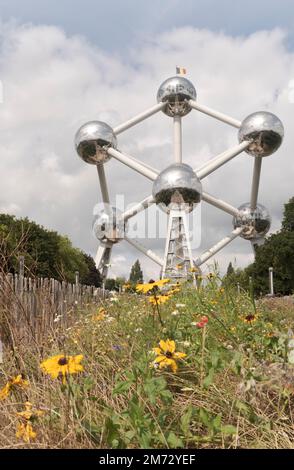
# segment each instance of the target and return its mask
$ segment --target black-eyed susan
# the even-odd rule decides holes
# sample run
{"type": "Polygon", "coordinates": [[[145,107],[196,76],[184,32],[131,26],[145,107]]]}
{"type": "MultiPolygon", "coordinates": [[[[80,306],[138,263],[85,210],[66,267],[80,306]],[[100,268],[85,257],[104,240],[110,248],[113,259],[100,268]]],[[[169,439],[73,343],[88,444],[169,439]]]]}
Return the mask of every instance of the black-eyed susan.
{"type": "Polygon", "coordinates": [[[18,388],[23,389],[27,387],[28,387],[29,383],[27,380],[25,380],[21,374],[19,374],[7,382],[5,386],[0,390],[0,400],[3,400],[8,397],[13,390],[18,388]]]}
{"type": "Polygon", "coordinates": [[[28,402],[27,402],[23,405],[25,406],[25,410],[20,412],[17,412],[16,415],[26,421],[32,421],[36,419],[44,414],[44,411],[33,408],[33,407],[32,403],[28,402]]]}
{"type": "Polygon", "coordinates": [[[43,361],[40,365],[41,370],[45,373],[49,375],[54,379],[56,379],[61,376],[63,383],[66,383],[66,377],[69,375],[76,374],[83,371],[85,369],[81,363],[83,359],[83,355],[70,356],[62,354],[60,354],[43,361]]]}
{"type": "Polygon", "coordinates": [[[16,433],[16,437],[19,439],[21,439],[27,443],[30,443],[31,440],[35,439],[37,435],[35,431],[34,432],[33,427],[30,421],[25,422],[27,423],[18,423],[16,433]]]}
{"type": "Polygon", "coordinates": [[[105,319],[105,316],[107,312],[106,311],[102,306],[100,309],[99,307],[98,313],[95,315],[93,315],[92,320],[95,321],[101,321],[105,319]]]}
{"type": "Polygon", "coordinates": [[[171,298],[167,295],[160,295],[156,296],[150,296],[148,299],[149,302],[154,305],[159,305],[163,304],[169,300],[171,298]]]}
{"type": "Polygon", "coordinates": [[[255,323],[257,320],[257,315],[253,314],[249,314],[245,316],[242,319],[244,323],[251,324],[255,323]]]}
{"type": "Polygon", "coordinates": [[[166,341],[162,340],[159,343],[159,347],[152,348],[157,356],[152,363],[154,367],[159,367],[159,369],[167,368],[171,368],[172,372],[177,372],[178,369],[177,360],[182,359],[187,355],[181,352],[176,352],[176,346],[175,341],[167,339],[166,341]]]}
{"type": "Polygon", "coordinates": [[[170,280],[168,279],[161,279],[163,280],[154,281],[144,284],[137,284],[136,289],[137,292],[140,292],[145,294],[153,290],[155,290],[162,287],[166,284],[170,282],[170,280]]]}

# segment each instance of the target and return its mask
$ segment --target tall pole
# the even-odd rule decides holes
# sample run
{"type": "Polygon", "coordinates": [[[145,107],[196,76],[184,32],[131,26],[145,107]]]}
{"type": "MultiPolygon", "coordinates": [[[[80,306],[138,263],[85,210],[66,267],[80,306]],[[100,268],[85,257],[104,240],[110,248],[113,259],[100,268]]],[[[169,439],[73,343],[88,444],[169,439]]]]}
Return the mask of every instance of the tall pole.
{"type": "Polygon", "coordinates": [[[273,267],[269,267],[269,278],[270,294],[272,296],[274,296],[274,290],[273,273],[273,267]]]}
{"type": "Polygon", "coordinates": [[[250,202],[251,206],[251,210],[254,211],[256,209],[257,203],[259,186],[261,169],[262,161],[262,157],[255,157],[254,160],[253,178],[252,181],[251,198],[250,202]]]}
{"type": "Polygon", "coordinates": [[[174,119],[174,159],[176,163],[182,163],[182,121],[180,116],[175,116],[174,119]]]}

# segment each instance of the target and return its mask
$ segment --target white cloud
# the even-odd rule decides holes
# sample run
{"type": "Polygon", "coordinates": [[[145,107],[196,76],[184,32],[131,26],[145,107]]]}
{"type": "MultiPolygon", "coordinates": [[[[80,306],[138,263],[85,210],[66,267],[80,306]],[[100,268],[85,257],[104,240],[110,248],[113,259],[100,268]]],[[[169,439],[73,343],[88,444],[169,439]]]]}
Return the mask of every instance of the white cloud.
{"type": "MultiPolygon", "coordinates": [[[[1,209],[31,218],[48,227],[69,235],[75,244],[93,255],[97,245],[91,234],[92,208],[100,197],[95,168],[85,164],[76,156],[73,146],[73,138],[77,129],[83,122],[93,119],[104,119],[114,126],[154,104],[158,85],[175,71],[175,65],[185,65],[197,90],[199,102],[220,110],[240,119],[255,110],[266,109],[279,115],[285,126],[285,140],[278,153],[264,160],[259,199],[270,209],[273,216],[273,230],[279,227],[283,203],[293,195],[293,178],[294,162],[292,154],[294,138],[291,128],[294,105],[289,98],[289,82],[294,78],[294,55],[284,46],[285,34],[279,30],[257,32],[248,37],[233,38],[223,34],[189,28],[175,29],[148,39],[132,51],[130,63],[126,64],[122,57],[104,52],[81,37],[69,37],[59,28],[48,26],[18,26],[9,24],[0,26],[0,77],[4,90],[4,101],[0,106],[0,193],[1,209]]],[[[236,130],[193,111],[183,121],[185,161],[195,167],[237,142],[236,130]]],[[[161,169],[171,161],[172,123],[169,118],[160,114],[119,136],[119,147],[155,167],[161,169]]],[[[205,189],[237,206],[249,199],[253,159],[246,154],[242,154],[203,182],[205,189]]],[[[152,192],[150,183],[112,159],[107,165],[106,171],[113,200],[116,193],[126,194],[127,203],[140,200],[152,192]]],[[[231,218],[202,204],[202,252],[231,231],[231,218]]],[[[123,243],[113,248],[116,259],[115,274],[128,274],[130,265],[138,256],[148,277],[154,277],[158,272],[157,266],[123,243]]],[[[236,257],[238,264],[244,265],[252,259],[250,243],[237,239],[218,256],[222,269],[236,257]]],[[[149,245],[160,254],[162,241],[149,240],[149,245]]]]}

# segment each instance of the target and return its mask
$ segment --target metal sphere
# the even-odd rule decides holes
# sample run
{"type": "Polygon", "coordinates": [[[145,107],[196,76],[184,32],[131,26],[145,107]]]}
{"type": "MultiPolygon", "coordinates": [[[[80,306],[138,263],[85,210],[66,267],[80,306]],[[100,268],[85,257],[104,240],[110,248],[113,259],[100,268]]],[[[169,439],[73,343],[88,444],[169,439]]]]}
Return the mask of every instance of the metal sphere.
{"type": "Polygon", "coordinates": [[[125,223],[121,211],[114,207],[109,207],[108,210],[103,208],[95,215],[93,222],[93,232],[96,238],[101,242],[105,243],[110,242],[115,244],[124,238],[125,230],[125,223]]]}
{"type": "Polygon", "coordinates": [[[261,204],[257,204],[256,209],[252,211],[251,208],[250,203],[245,203],[238,208],[240,215],[233,218],[233,223],[234,229],[240,227],[244,227],[244,231],[239,235],[243,238],[247,240],[257,240],[264,237],[270,228],[271,222],[271,218],[267,209],[261,204]]]}
{"type": "Polygon", "coordinates": [[[99,164],[104,163],[111,158],[107,152],[107,148],[111,147],[116,148],[117,144],[117,140],[112,128],[104,122],[98,121],[90,121],[80,127],[75,136],[75,147],[78,154],[85,162],[96,165],[99,164]]]}
{"type": "Polygon", "coordinates": [[[165,108],[163,108],[163,112],[169,116],[184,116],[190,112],[191,108],[189,101],[191,99],[196,100],[196,91],[193,84],[189,80],[184,77],[180,76],[176,76],[166,79],[160,86],[157,95],[157,102],[167,102],[165,108]]]}
{"type": "Polygon", "coordinates": [[[200,203],[202,192],[202,186],[200,181],[196,174],[189,165],[181,163],[175,163],[170,166],[161,172],[153,183],[153,188],[152,193],[155,200],[156,204],[160,206],[163,211],[168,212],[172,209],[178,210],[179,209],[189,212],[193,210],[195,204],[200,203]]]}
{"type": "Polygon", "coordinates": [[[280,146],[283,140],[284,132],[283,124],[277,116],[269,112],[263,111],[259,112],[255,112],[244,119],[239,130],[239,142],[247,141],[251,141],[250,145],[245,151],[249,154],[256,157],[263,157],[268,156],[275,152],[280,146]]]}

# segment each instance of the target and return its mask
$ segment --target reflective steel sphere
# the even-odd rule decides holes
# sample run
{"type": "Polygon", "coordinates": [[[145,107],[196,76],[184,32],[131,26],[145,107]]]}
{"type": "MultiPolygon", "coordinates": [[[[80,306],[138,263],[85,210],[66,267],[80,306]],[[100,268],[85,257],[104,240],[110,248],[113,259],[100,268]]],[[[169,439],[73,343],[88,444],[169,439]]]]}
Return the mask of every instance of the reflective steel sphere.
{"type": "Polygon", "coordinates": [[[252,156],[261,157],[269,156],[277,150],[281,144],[283,139],[284,133],[283,125],[279,118],[270,112],[262,111],[260,112],[255,112],[244,119],[239,130],[239,142],[247,141],[251,141],[250,145],[245,151],[252,156]]]}
{"type": "Polygon", "coordinates": [[[188,164],[176,163],[162,171],[154,182],[152,193],[156,203],[166,212],[172,209],[178,210],[179,209],[189,212],[193,209],[195,204],[201,202],[202,186],[199,179],[193,170],[188,164]]]}
{"type": "Polygon", "coordinates": [[[96,165],[99,164],[104,163],[111,158],[107,153],[107,148],[110,147],[116,148],[117,144],[117,139],[111,127],[105,123],[100,121],[91,121],[80,127],[75,136],[75,147],[78,154],[85,162],[96,165]]]}
{"type": "Polygon", "coordinates": [[[247,240],[251,240],[263,238],[270,229],[271,222],[271,218],[267,209],[261,204],[257,204],[256,210],[252,211],[250,207],[250,203],[245,203],[238,208],[240,215],[233,218],[233,223],[234,229],[240,227],[244,227],[244,230],[240,236],[247,240]]]}
{"type": "Polygon", "coordinates": [[[93,224],[93,232],[96,238],[101,242],[107,242],[116,243],[124,238],[125,230],[125,224],[122,215],[121,211],[120,211],[114,207],[109,207],[109,212],[104,208],[99,211],[94,217],[93,224]]]}
{"type": "Polygon", "coordinates": [[[157,102],[167,102],[165,108],[163,108],[163,112],[169,116],[184,116],[190,112],[191,108],[188,102],[191,99],[196,100],[196,91],[193,84],[189,80],[184,77],[180,76],[176,76],[166,79],[160,86],[157,95],[157,102]]]}

